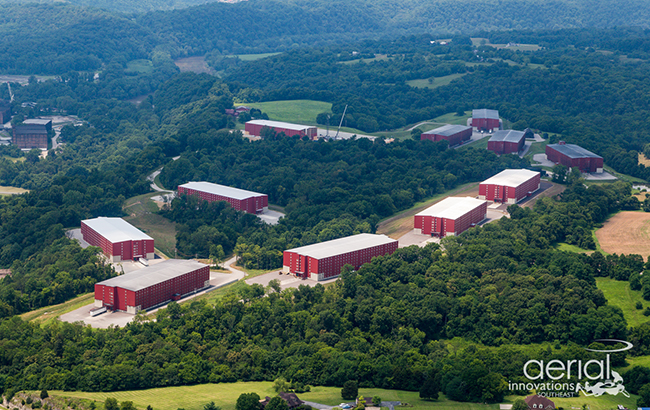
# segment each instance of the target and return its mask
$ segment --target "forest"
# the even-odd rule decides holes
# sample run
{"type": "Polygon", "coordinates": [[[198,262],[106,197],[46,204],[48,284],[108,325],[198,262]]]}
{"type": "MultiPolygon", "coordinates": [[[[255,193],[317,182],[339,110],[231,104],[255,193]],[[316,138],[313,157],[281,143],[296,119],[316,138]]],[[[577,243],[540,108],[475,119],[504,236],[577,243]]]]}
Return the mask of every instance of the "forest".
{"type": "MultiPolygon", "coordinates": [[[[301,46],[312,46],[345,44],[364,39],[385,39],[401,35],[427,33],[443,38],[482,31],[571,29],[593,27],[607,28],[635,26],[646,28],[650,15],[650,8],[644,0],[633,0],[618,4],[606,1],[577,1],[559,0],[554,2],[513,0],[502,1],[440,0],[434,1],[412,0],[364,0],[355,2],[314,0],[289,1],[285,0],[249,0],[232,4],[202,0],[175,0],[105,1],[73,0],[65,3],[45,0],[37,3],[17,0],[1,0],[0,8],[0,69],[3,73],[61,75],[71,70],[96,71],[116,58],[125,60],[150,59],[157,53],[168,53],[174,58],[203,55],[210,53],[220,55],[262,53],[292,50],[301,46]]],[[[641,34],[647,42],[647,32],[641,34]]]]}
{"type": "MultiPolygon", "coordinates": [[[[637,256],[570,253],[555,249],[560,242],[595,250],[592,230],[630,203],[631,186],[623,181],[586,186],[581,178],[569,178],[566,190],[556,198],[540,198],[532,208],[509,207],[510,217],[424,248],[410,247],[374,260],[357,271],[346,268],[335,285],[279,291],[249,285],[215,302],[173,303],[157,313],[155,322],[141,314],[125,328],[95,329],[60,322],[44,325],[21,321],[19,313],[68,300],[115,273],[100,261],[98,248],[81,249],[64,234],[87,217],[123,215],[124,200],[150,191],[147,176],[164,165],[159,181],[168,188],[193,180],[204,180],[267,193],[271,203],[283,207],[287,215],[274,227],[221,204],[206,204],[190,198],[177,198],[159,214],[177,224],[176,245],[180,256],[210,256],[216,247],[237,255],[245,268],[276,269],[284,249],[363,232],[375,232],[379,221],[428,198],[467,183],[480,181],[506,168],[530,167],[528,160],[512,155],[497,156],[481,148],[449,149],[446,144],[408,138],[388,143],[382,138],[315,142],[273,134],[258,142],[244,139],[224,110],[246,95],[263,100],[309,98],[333,103],[333,115],[340,114],[346,103],[358,128],[390,129],[479,106],[495,107],[515,128],[530,127],[599,152],[614,169],[648,180],[647,169],[637,164],[637,154],[650,139],[642,124],[648,113],[646,61],[626,58],[628,52],[644,53],[643,31],[629,29],[619,48],[599,51],[559,45],[531,53],[471,44],[469,37],[457,35],[448,47],[431,44],[432,35],[301,48],[258,61],[236,63],[220,77],[177,72],[173,50],[157,50],[150,71],[134,72],[119,52],[103,68],[97,79],[87,71],[66,71],[49,80],[14,86],[13,114],[26,118],[58,112],[76,114],[86,123],[62,128],[63,149],[49,151],[47,158],[0,147],[0,184],[28,188],[32,192],[0,199],[0,267],[12,269],[12,276],[0,281],[0,389],[10,395],[23,388],[105,391],[242,380],[272,380],[280,376],[304,384],[337,386],[354,379],[362,386],[415,390],[426,384],[456,400],[497,403],[506,392],[505,381],[519,381],[521,368],[531,351],[543,358],[581,358],[594,339],[611,337],[633,341],[632,356],[650,353],[650,326],[629,327],[620,309],[610,305],[596,285],[596,277],[627,281],[650,298],[650,264],[637,256]],[[406,81],[441,77],[451,74],[465,74],[450,84],[431,89],[411,87],[406,81]],[[148,94],[139,105],[126,100],[148,94]],[[35,107],[20,105],[31,100],[35,107]]],[[[649,386],[650,374],[635,368],[624,376],[634,394],[649,386]]],[[[602,31],[587,30],[570,34],[582,42],[602,31]]],[[[557,31],[539,33],[539,41],[558,41],[557,31]]],[[[155,13],[121,21],[129,25],[153,18],[155,13]]],[[[40,5],[45,16],[49,7],[71,10],[70,5],[40,5]]],[[[624,355],[616,355],[616,366],[626,364],[624,355]]],[[[532,34],[522,31],[511,35],[529,39],[532,34]]],[[[91,11],[108,19],[118,18],[102,11],[91,11]]],[[[0,98],[8,98],[6,87],[0,87],[0,98]]]]}

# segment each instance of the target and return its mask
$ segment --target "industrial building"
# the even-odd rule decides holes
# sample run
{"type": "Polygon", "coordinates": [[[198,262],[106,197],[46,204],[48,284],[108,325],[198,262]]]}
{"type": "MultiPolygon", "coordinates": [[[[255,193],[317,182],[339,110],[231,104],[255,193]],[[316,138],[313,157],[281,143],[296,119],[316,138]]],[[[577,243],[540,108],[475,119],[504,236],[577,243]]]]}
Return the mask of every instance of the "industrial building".
{"type": "Polygon", "coordinates": [[[95,284],[95,308],[105,307],[114,311],[123,311],[134,314],[141,310],[145,310],[174,300],[178,300],[185,295],[197,292],[209,286],[210,273],[209,266],[192,260],[186,260],[170,259],[140,270],[115,277],[95,284]]]}
{"type": "Polygon", "coordinates": [[[571,144],[567,144],[563,141],[561,141],[557,144],[550,144],[546,146],[546,153],[547,159],[557,164],[563,165],[569,168],[578,167],[582,172],[591,173],[595,172],[598,173],[603,173],[603,158],[577,145],[571,144]]]}
{"type": "Polygon", "coordinates": [[[340,275],[342,267],[347,264],[353,265],[356,270],[376,256],[391,254],[398,248],[398,241],[383,235],[379,235],[363,233],[320,243],[305,246],[284,251],[283,258],[283,271],[304,278],[310,278],[318,281],[332,278],[340,275]]]}
{"type": "Polygon", "coordinates": [[[460,145],[465,141],[471,140],[472,135],[472,128],[467,126],[457,125],[447,125],[425,132],[421,133],[421,140],[430,140],[436,142],[443,140],[447,140],[450,146],[460,145]]]}
{"type": "Polygon", "coordinates": [[[98,218],[85,220],[81,221],[81,231],[84,240],[91,245],[102,248],[104,254],[113,262],[118,262],[126,260],[138,260],[139,258],[154,259],[154,240],[150,237],[120,218],[102,217],[98,218]]]}
{"type": "Polygon", "coordinates": [[[498,154],[518,153],[524,149],[526,136],[525,137],[525,132],[512,130],[497,130],[488,141],[487,149],[498,154]]]}
{"type": "Polygon", "coordinates": [[[11,119],[11,107],[10,103],[4,100],[0,99],[0,126],[5,123],[10,121],[11,119]]]}
{"type": "Polygon", "coordinates": [[[524,169],[507,169],[479,184],[479,199],[503,203],[514,204],[529,196],[540,188],[540,182],[541,178],[540,173],[524,169]]]}
{"type": "Polygon", "coordinates": [[[472,126],[480,131],[484,131],[491,132],[494,130],[499,130],[503,127],[497,110],[483,109],[474,109],[472,113],[472,120],[471,122],[472,126]]]}
{"type": "Polygon", "coordinates": [[[487,213],[487,201],[469,197],[448,197],[419,213],[414,216],[414,228],[422,234],[440,237],[458,235],[473,226],[486,219],[487,213]]]}
{"type": "Polygon", "coordinates": [[[48,149],[48,139],[52,132],[52,121],[44,119],[26,119],[23,123],[13,127],[12,143],[22,149],[31,149],[35,148],[44,149],[48,149]]]}
{"type": "Polygon", "coordinates": [[[178,186],[178,193],[181,194],[197,196],[204,200],[209,202],[222,201],[228,202],[234,209],[252,214],[256,214],[261,212],[268,207],[268,195],[226,186],[207,182],[190,182],[178,186]]]}
{"type": "Polygon", "coordinates": [[[290,123],[266,120],[252,120],[245,123],[245,131],[254,136],[261,136],[262,129],[269,128],[278,133],[284,133],[287,137],[295,136],[299,136],[301,137],[306,136],[312,139],[317,138],[317,127],[290,123]]]}

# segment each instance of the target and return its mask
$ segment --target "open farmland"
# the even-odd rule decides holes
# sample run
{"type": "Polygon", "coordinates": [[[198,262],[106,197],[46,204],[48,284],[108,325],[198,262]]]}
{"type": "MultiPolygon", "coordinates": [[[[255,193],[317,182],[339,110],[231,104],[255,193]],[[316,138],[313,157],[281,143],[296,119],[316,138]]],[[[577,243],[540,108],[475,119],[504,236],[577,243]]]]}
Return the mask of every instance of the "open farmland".
{"type": "Polygon", "coordinates": [[[596,231],[596,236],[601,247],[604,251],[611,254],[615,253],[620,254],[639,254],[646,258],[650,255],[650,213],[628,211],[616,214],[607,221],[602,228],[596,231]]]}

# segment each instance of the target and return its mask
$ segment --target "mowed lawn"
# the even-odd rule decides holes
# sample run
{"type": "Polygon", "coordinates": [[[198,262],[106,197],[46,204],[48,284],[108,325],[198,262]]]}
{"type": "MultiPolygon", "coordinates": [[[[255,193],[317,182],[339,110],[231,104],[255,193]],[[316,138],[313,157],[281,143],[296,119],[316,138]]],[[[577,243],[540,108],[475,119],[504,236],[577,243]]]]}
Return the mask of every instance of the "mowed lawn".
{"type": "MultiPolygon", "coordinates": [[[[270,120],[281,121],[306,125],[317,125],[316,120],[317,115],[324,112],[331,112],[332,103],[310,100],[291,100],[287,101],[275,101],[246,104],[247,106],[258,109],[267,114],[270,120]]],[[[331,130],[339,125],[331,123],[330,128],[331,130]]]]}
{"type": "MultiPolygon", "coordinates": [[[[276,395],[272,388],[272,382],[240,382],[236,383],[206,384],[200,385],[162,388],[134,391],[99,393],[50,391],[50,396],[94,400],[102,404],[110,396],[119,402],[131,400],[138,409],[143,410],[150,404],[154,410],[176,410],[180,408],[187,410],[201,410],[204,405],[212,401],[224,410],[234,410],[236,401],[240,394],[254,392],[261,397],[276,395]]],[[[414,409],[449,410],[495,410],[499,408],[499,404],[466,403],[449,401],[442,394],[437,401],[425,401],[420,399],[418,392],[378,389],[368,389],[360,388],[359,396],[370,397],[378,396],[384,401],[401,401],[414,409]]],[[[629,399],[621,395],[615,396],[604,395],[600,397],[581,397],[565,399],[554,398],[555,405],[567,408],[581,408],[583,404],[589,405],[591,410],[608,410],[621,404],[628,408],[634,408],[638,397],[633,395],[629,399]]],[[[312,387],[311,392],[298,394],[301,400],[330,405],[336,405],[345,401],[340,397],[341,387],[312,387]]],[[[513,403],[519,396],[507,396],[503,403],[513,403]]]]}
{"type": "MultiPolygon", "coordinates": [[[[212,401],[224,410],[234,410],[236,401],[240,394],[254,392],[261,397],[277,395],[272,388],[272,382],[238,382],[161,388],[135,391],[115,392],[100,392],[96,393],[78,392],[49,391],[50,395],[56,397],[65,397],[92,400],[102,403],[108,398],[115,398],[118,402],[127,401],[132,401],[139,410],[143,410],[150,404],[154,410],[176,410],[180,408],[187,410],[201,410],[205,404],[212,401]]],[[[382,400],[391,401],[401,401],[410,405],[415,409],[483,410],[495,410],[499,408],[497,404],[490,405],[475,403],[464,403],[449,401],[442,396],[438,401],[425,401],[420,399],[418,392],[378,389],[368,389],[360,388],[358,394],[367,397],[379,396],[382,400]]],[[[312,387],[311,392],[298,394],[300,400],[315,402],[330,405],[336,405],[344,401],[340,396],[341,388],[337,387],[319,387],[312,387]]]]}
{"type": "Polygon", "coordinates": [[[643,300],[641,291],[635,291],[630,289],[628,281],[618,281],[611,278],[596,278],[597,286],[603,293],[609,304],[621,308],[628,325],[632,327],[636,327],[643,323],[650,321],[650,317],[644,316],[642,312],[646,307],[650,307],[650,301],[643,300]],[[643,306],[643,310],[637,310],[635,306],[637,302],[641,302],[643,306]]]}
{"type": "Polygon", "coordinates": [[[466,73],[458,73],[440,77],[432,78],[432,82],[430,84],[429,79],[421,79],[411,80],[406,82],[409,86],[417,88],[426,88],[433,89],[450,84],[454,80],[466,75],[466,73]]]}
{"type": "Polygon", "coordinates": [[[176,243],[176,229],[175,224],[162,216],[156,213],[159,209],[157,204],[151,200],[151,197],[159,195],[161,193],[150,193],[127,199],[123,210],[130,215],[123,219],[140,229],[154,239],[156,248],[170,258],[175,256],[174,250],[176,243]]]}
{"type": "Polygon", "coordinates": [[[61,304],[45,307],[25,313],[20,315],[21,319],[25,321],[32,321],[45,324],[49,324],[62,315],[92,303],[94,299],[94,293],[88,293],[70,300],[61,304]]]}

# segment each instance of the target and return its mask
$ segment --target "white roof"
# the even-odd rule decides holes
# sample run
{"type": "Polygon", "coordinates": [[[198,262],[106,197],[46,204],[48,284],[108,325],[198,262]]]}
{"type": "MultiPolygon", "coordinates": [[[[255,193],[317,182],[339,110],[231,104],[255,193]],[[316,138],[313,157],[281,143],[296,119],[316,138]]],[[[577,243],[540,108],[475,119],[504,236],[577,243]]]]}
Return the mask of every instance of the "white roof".
{"type": "Polygon", "coordinates": [[[90,219],[82,221],[88,226],[100,234],[110,242],[115,243],[130,240],[151,240],[153,239],[121,218],[111,217],[99,217],[94,219],[90,219]]]}
{"type": "Polygon", "coordinates": [[[415,215],[416,216],[432,216],[455,220],[485,203],[485,200],[481,200],[471,197],[449,197],[415,215]]]}
{"type": "Polygon", "coordinates": [[[28,119],[23,121],[23,124],[31,124],[42,125],[46,125],[52,122],[52,120],[50,119],[28,119]]]}
{"type": "Polygon", "coordinates": [[[207,266],[207,265],[191,260],[170,259],[137,271],[114,277],[98,283],[100,285],[111,286],[115,286],[129,290],[136,291],[155,285],[207,266]]]}
{"type": "Polygon", "coordinates": [[[398,241],[382,235],[364,233],[328,241],[287,250],[287,252],[293,252],[302,255],[320,259],[352,252],[398,241]]]}
{"type": "Polygon", "coordinates": [[[241,200],[247,199],[253,197],[266,196],[266,194],[259,193],[236,188],[207,182],[190,182],[178,186],[190,189],[205,192],[230,198],[241,200]]]}
{"type": "Polygon", "coordinates": [[[265,120],[252,120],[246,123],[251,124],[264,126],[288,129],[296,131],[302,131],[306,129],[313,128],[317,128],[313,126],[296,124],[284,122],[265,120]]]}
{"type": "Polygon", "coordinates": [[[529,180],[539,174],[539,172],[523,169],[509,169],[503,171],[488,179],[482,182],[481,184],[485,184],[505,186],[510,187],[516,187],[529,180]]]}

